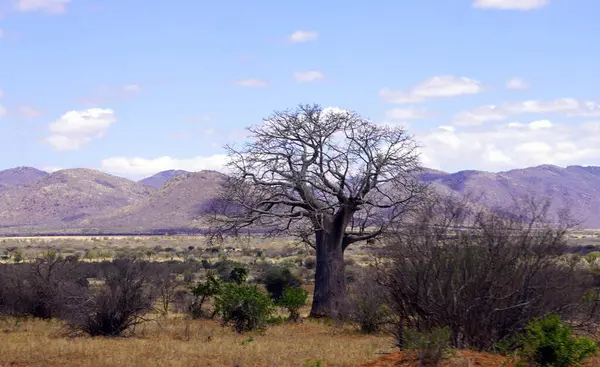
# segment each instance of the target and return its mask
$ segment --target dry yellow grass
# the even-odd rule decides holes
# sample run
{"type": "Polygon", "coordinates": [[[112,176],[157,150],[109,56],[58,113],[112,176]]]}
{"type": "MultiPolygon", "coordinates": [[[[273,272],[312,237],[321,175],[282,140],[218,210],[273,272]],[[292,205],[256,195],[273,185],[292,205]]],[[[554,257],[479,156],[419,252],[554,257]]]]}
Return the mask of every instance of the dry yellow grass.
{"type": "Polygon", "coordinates": [[[292,325],[272,326],[263,334],[237,334],[215,322],[178,319],[163,320],[159,323],[151,322],[137,328],[137,336],[126,338],[89,338],[85,337],[69,338],[65,337],[60,323],[34,320],[17,321],[13,319],[0,321],[0,366],[181,366],[306,366],[320,360],[322,366],[354,366],[378,358],[377,352],[391,352],[392,340],[386,336],[366,336],[347,330],[310,322],[292,325]]]}

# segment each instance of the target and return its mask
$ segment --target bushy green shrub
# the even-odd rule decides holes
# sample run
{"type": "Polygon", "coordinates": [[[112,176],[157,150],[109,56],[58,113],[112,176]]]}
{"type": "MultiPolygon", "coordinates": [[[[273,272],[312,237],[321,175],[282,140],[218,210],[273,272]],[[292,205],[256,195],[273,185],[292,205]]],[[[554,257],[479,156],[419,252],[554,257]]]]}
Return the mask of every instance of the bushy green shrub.
{"type": "Polygon", "coordinates": [[[298,287],[291,287],[285,289],[282,298],[278,302],[279,305],[287,309],[289,313],[289,320],[294,322],[298,321],[299,317],[299,309],[305,305],[307,301],[308,297],[308,292],[304,288],[298,287]]]}
{"type": "Polygon", "coordinates": [[[522,356],[532,364],[540,366],[561,367],[574,366],[578,366],[582,360],[591,356],[597,352],[597,346],[591,339],[583,337],[574,337],[572,334],[572,328],[566,323],[562,321],[558,315],[548,315],[545,317],[531,321],[528,325],[520,339],[520,351],[522,356]]]}
{"type": "Polygon", "coordinates": [[[418,351],[420,360],[420,365],[438,365],[445,355],[450,349],[451,330],[447,327],[438,327],[427,331],[418,331],[409,329],[404,331],[404,349],[418,351]]]}
{"type": "Polygon", "coordinates": [[[258,289],[257,287],[244,284],[240,285],[233,283],[227,283],[222,286],[220,294],[215,299],[216,312],[223,318],[223,325],[233,324],[233,329],[239,333],[259,329],[264,327],[274,311],[274,306],[273,302],[269,296],[258,289]]]}
{"type": "Polygon", "coordinates": [[[285,288],[299,287],[302,283],[301,279],[293,274],[289,268],[280,266],[270,266],[265,272],[263,279],[263,283],[274,301],[280,300],[283,297],[285,288]]]}

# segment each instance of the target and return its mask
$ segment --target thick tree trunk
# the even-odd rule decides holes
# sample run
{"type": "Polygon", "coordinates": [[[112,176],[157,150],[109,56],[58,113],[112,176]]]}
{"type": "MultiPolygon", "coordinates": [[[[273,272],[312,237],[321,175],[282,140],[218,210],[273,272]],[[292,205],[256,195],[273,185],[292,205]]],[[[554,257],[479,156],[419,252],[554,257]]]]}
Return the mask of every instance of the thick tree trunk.
{"type": "Polygon", "coordinates": [[[343,234],[336,231],[331,232],[327,231],[317,231],[316,236],[316,271],[314,297],[310,317],[320,318],[325,317],[330,317],[337,320],[343,317],[346,310],[346,291],[344,261],[344,251],[342,245],[343,234]]]}

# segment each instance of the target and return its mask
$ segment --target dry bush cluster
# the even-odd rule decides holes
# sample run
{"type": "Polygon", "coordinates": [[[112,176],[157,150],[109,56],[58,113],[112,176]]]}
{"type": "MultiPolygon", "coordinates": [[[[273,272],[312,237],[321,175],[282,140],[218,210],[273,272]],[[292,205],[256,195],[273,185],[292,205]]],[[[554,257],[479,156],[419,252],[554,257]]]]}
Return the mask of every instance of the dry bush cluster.
{"type": "Polygon", "coordinates": [[[65,321],[70,335],[83,334],[94,336],[120,336],[135,332],[136,325],[173,311],[184,313],[194,318],[213,318],[218,315],[226,323],[232,323],[240,332],[263,327],[271,321],[277,306],[288,310],[294,322],[299,319],[298,309],[307,302],[307,294],[294,290],[302,286],[303,280],[286,266],[263,263],[255,268],[254,280],[249,282],[247,265],[224,259],[216,261],[150,262],[144,259],[126,258],[100,262],[86,262],[74,257],[64,257],[52,251],[30,262],[7,264],[0,264],[0,315],[18,317],[27,316],[44,319],[58,318],[65,321]],[[203,279],[194,280],[202,274],[203,279]]]}
{"type": "Polygon", "coordinates": [[[392,316],[393,330],[399,347],[405,347],[407,330],[424,332],[447,327],[450,332],[450,342],[453,347],[490,350],[509,340],[522,331],[531,320],[554,313],[581,330],[595,328],[599,317],[600,300],[597,279],[588,267],[583,266],[580,258],[567,254],[566,236],[569,225],[566,217],[562,223],[550,223],[547,215],[549,203],[541,204],[529,201],[513,210],[510,216],[487,210],[478,210],[463,201],[446,199],[435,201],[424,206],[417,219],[391,236],[385,256],[378,265],[378,283],[386,289],[387,305],[392,316]]]}

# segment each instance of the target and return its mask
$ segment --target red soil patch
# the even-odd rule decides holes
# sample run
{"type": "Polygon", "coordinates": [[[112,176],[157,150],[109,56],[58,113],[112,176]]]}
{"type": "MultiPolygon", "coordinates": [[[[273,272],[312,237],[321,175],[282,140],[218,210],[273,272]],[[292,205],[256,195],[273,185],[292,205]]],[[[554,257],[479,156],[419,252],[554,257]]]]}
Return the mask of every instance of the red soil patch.
{"type": "MultiPolygon", "coordinates": [[[[461,350],[455,353],[452,357],[442,360],[439,366],[446,367],[473,367],[477,366],[486,367],[513,367],[515,362],[508,357],[486,353],[461,350]]],[[[361,365],[361,367],[408,367],[419,366],[419,358],[417,353],[412,351],[404,351],[390,354],[376,360],[361,365]]]]}

